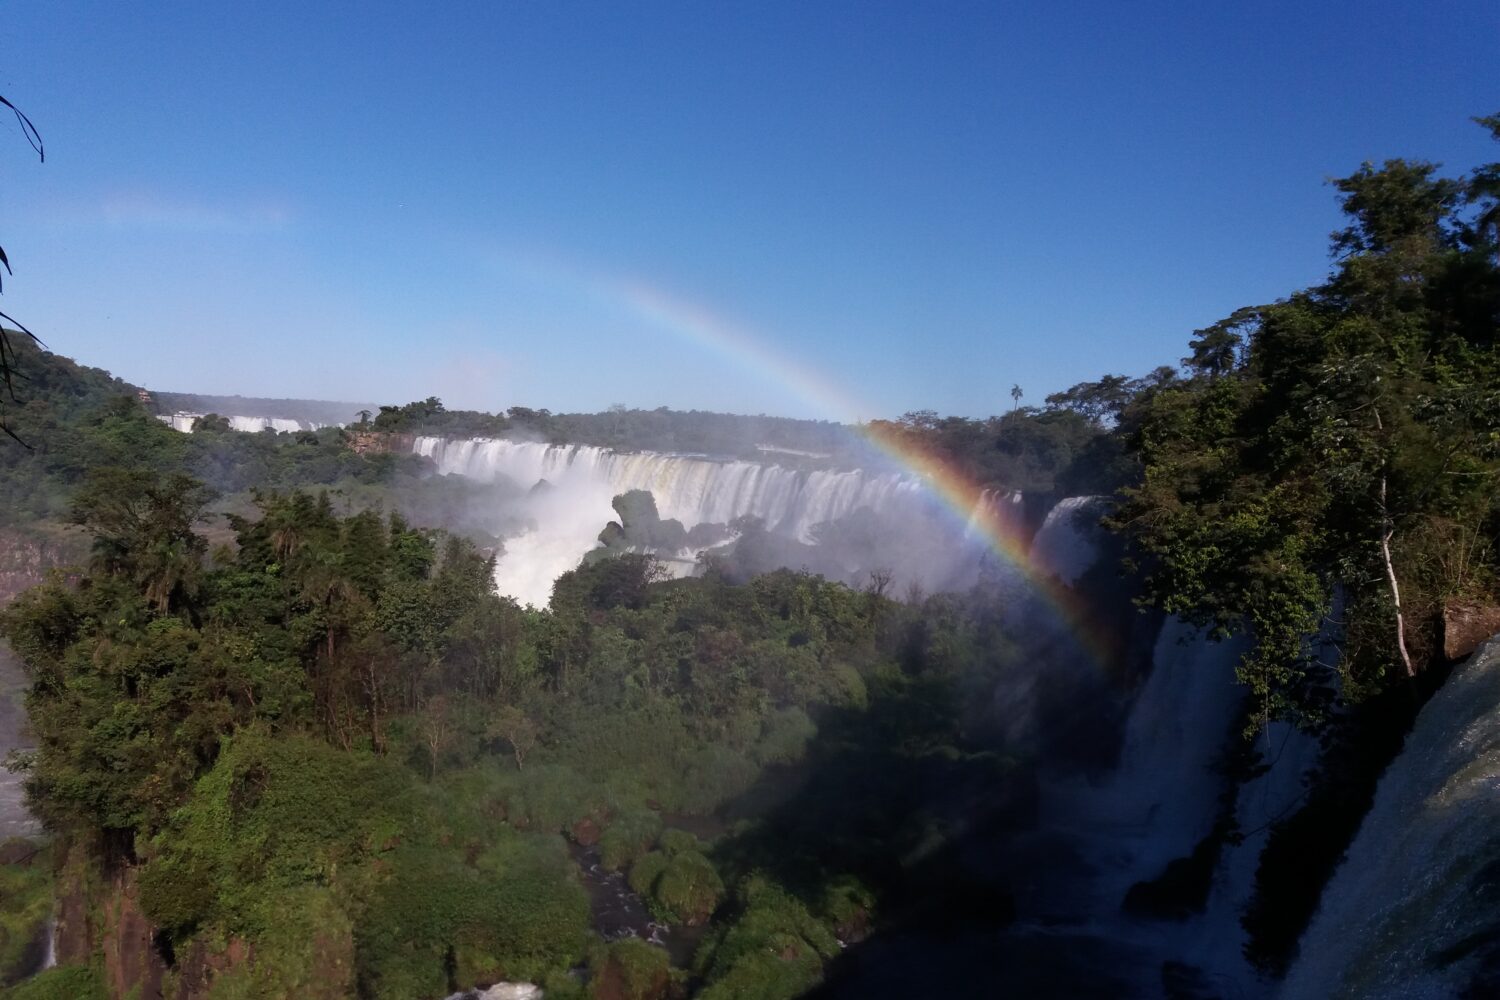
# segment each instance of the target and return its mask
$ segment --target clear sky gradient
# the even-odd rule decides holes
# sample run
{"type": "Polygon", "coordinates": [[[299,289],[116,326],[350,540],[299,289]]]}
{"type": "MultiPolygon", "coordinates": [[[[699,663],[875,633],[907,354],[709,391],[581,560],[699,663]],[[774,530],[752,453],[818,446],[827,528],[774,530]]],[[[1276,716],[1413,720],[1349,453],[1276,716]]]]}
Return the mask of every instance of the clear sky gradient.
{"type": "Polygon", "coordinates": [[[29,113],[47,143],[39,165],[11,122],[0,129],[0,238],[16,270],[0,303],[59,351],[157,389],[398,402],[438,394],[454,407],[601,409],[613,403],[834,417],[892,416],[916,407],[975,416],[1009,408],[1012,382],[1032,401],[1081,380],[1176,363],[1193,328],[1321,279],[1338,209],[1325,179],[1391,156],[1440,160],[1456,173],[1500,154],[1468,117],[1500,111],[1500,3],[1484,2],[1020,3],[91,3],[24,0],[0,6],[0,91],[29,113]]]}

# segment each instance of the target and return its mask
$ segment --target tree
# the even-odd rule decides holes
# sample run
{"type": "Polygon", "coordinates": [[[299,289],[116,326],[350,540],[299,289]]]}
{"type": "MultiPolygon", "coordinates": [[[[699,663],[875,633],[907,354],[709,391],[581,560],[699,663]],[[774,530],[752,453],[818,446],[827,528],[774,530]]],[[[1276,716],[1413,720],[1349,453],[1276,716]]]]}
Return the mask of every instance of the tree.
{"type": "Polygon", "coordinates": [[[1258,322],[1260,313],[1258,308],[1239,309],[1229,317],[1207,328],[1195,331],[1195,337],[1188,343],[1192,353],[1182,361],[1184,365],[1194,371],[1215,378],[1228,374],[1238,365],[1244,341],[1245,332],[1258,322]]]}
{"type": "Polygon", "coordinates": [[[1013,401],[1013,410],[1017,408],[1020,400],[1023,396],[1023,391],[1017,382],[1011,387],[1010,394],[1013,401]]]}
{"type": "Polygon", "coordinates": [[[524,770],[524,758],[538,743],[538,727],[520,708],[513,705],[506,705],[499,710],[486,726],[485,734],[488,739],[501,738],[509,745],[518,770],[524,770]]]}
{"type": "Polygon", "coordinates": [[[94,534],[94,565],[99,572],[125,577],[134,582],[159,614],[165,614],[186,597],[206,551],[206,541],[194,531],[215,494],[202,483],[181,473],[162,477],[148,470],[106,467],[94,470],[74,500],[73,520],[94,534]]]}
{"type": "Polygon", "coordinates": [[[1133,396],[1134,386],[1130,379],[1122,375],[1106,375],[1097,381],[1080,383],[1064,391],[1046,396],[1045,403],[1052,409],[1069,409],[1079,413],[1098,426],[1117,419],[1133,396]]]}
{"type": "MultiPolygon", "coordinates": [[[[1475,223],[1494,206],[1487,186],[1498,168],[1482,167],[1468,179],[1442,178],[1431,163],[1396,161],[1362,168],[1335,183],[1348,223],[1331,236],[1332,272],[1324,283],[1269,306],[1246,308],[1197,333],[1186,363],[1192,377],[1143,392],[1131,406],[1130,444],[1143,466],[1142,483],[1128,490],[1112,522],[1130,532],[1145,555],[1147,599],[1166,610],[1224,631],[1249,629],[1257,639],[1241,670],[1261,701],[1261,718],[1319,715],[1323,674],[1309,647],[1337,593],[1344,595],[1344,693],[1353,698],[1377,689],[1390,677],[1410,677],[1439,656],[1436,631],[1448,601],[1500,601],[1496,535],[1500,520],[1500,368],[1494,317],[1500,314],[1500,268],[1475,223]]],[[[1072,394],[1088,405],[1098,386],[1072,394]]]]}
{"type": "MultiPolygon", "coordinates": [[[[6,423],[4,408],[7,402],[16,402],[14,381],[21,376],[16,367],[16,356],[10,338],[11,332],[17,332],[35,342],[39,343],[36,337],[22,324],[4,312],[0,312],[0,389],[4,390],[0,398],[0,430],[17,442],[24,444],[6,423]],[[7,330],[4,325],[5,321],[14,325],[15,331],[7,330]]],[[[9,109],[15,116],[27,141],[38,156],[41,163],[45,161],[44,147],[40,135],[27,116],[6,98],[0,95],[0,104],[9,109]]],[[[5,250],[0,246],[0,265],[8,275],[13,273],[5,250]]]]}

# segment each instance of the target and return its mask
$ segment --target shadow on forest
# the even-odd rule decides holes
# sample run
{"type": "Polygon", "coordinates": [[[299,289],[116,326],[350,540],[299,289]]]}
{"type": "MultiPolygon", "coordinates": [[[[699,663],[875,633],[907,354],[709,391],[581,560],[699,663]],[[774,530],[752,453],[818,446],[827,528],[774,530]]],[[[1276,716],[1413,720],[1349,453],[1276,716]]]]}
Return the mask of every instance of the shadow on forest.
{"type": "MultiPolygon", "coordinates": [[[[1080,947],[1094,986],[1116,959],[1108,942],[1003,934],[1018,918],[1010,880],[1015,872],[1005,844],[1037,828],[1040,782],[1055,772],[1102,775],[1117,764],[1131,691],[1147,673],[1161,617],[1136,614],[1111,567],[1082,581],[1116,637],[1109,662],[1074,670],[1083,654],[1076,635],[1030,633],[1024,642],[1030,680],[1020,741],[999,719],[1010,710],[1004,688],[988,691],[919,673],[872,678],[868,708],[830,708],[817,717],[818,733],[800,764],[769,767],[754,786],[717,812],[732,832],[715,842],[715,864],[733,877],[762,871],[812,906],[835,876],[851,873],[876,893],[879,911],[868,924],[854,919],[838,929],[843,950],[829,966],[825,984],[809,995],[820,997],[994,996],[1001,949],[1052,950],[1064,969],[1080,947]]],[[[1059,855],[1047,863],[1081,867],[1081,858],[1059,855]]],[[[1034,954],[1017,957],[1035,969],[1034,954]]]]}

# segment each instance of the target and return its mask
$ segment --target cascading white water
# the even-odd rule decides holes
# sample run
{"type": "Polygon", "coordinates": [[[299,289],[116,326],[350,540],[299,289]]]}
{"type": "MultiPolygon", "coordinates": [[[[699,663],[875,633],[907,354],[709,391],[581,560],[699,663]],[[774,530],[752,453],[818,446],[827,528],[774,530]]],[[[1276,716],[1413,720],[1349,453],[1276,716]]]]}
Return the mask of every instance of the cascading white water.
{"type": "Polygon", "coordinates": [[[1484,986],[1472,981],[1482,962],[1500,959],[1500,715],[1500,639],[1493,640],[1457,669],[1420,713],[1404,747],[1380,781],[1374,804],[1325,892],[1281,993],[1283,1000],[1383,1000],[1494,996],[1500,971],[1491,966],[1484,986]]]}
{"type": "MultiPolygon", "coordinates": [[[[1021,920],[1014,932],[1020,954],[1103,954],[1096,969],[1081,974],[1080,981],[1122,996],[1160,997],[1166,968],[1194,983],[1183,996],[1264,997],[1269,988],[1243,958],[1240,918],[1271,823],[1293,811],[1303,796],[1303,777],[1317,759],[1317,741],[1278,723],[1262,734],[1260,748],[1266,770],[1237,789],[1233,812],[1244,843],[1224,843],[1212,870],[1204,912],[1177,920],[1130,915],[1122,906],[1132,886],[1160,878],[1174,860],[1187,859],[1221,819],[1226,781],[1218,765],[1234,740],[1245,695],[1234,669],[1247,640],[1213,642],[1187,623],[1170,618],[1159,630],[1147,679],[1130,700],[1118,762],[1106,775],[1059,774],[1043,783],[1039,830],[1016,841],[1012,880],[1021,920]]],[[[1098,559],[1104,534],[1093,526],[1100,511],[1086,498],[1069,498],[1053,507],[1032,543],[1032,564],[1068,585],[1075,585],[1098,559]]],[[[1083,693],[1099,683],[1085,657],[1050,661],[1038,679],[1083,693]]],[[[1020,969],[1015,982],[1027,987],[1044,979],[1044,970],[1020,969]]]]}
{"type": "Polygon", "coordinates": [[[553,488],[536,494],[523,504],[535,527],[507,540],[495,573],[498,590],[526,604],[545,605],[556,577],[573,568],[594,545],[601,527],[616,516],[611,505],[613,497],[630,490],[650,490],[664,519],[676,519],[689,528],[702,523],[726,524],[745,516],[759,517],[769,529],[806,543],[813,541],[813,527],[865,507],[883,513],[903,502],[920,502],[925,493],[921,480],[909,475],[860,471],[796,470],[774,465],[647,452],[623,453],[588,445],[558,445],[497,439],[451,440],[420,436],[414,443],[414,452],[434,460],[440,473],[460,475],[483,482],[505,479],[527,489],[543,481],[553,488]]]}
{"type": "Polygon", "coordinates": [[[44,930],[44,951],[42,961],[39,967],[39,971],[54,968],[57,964],[56,948],[57,922],[56,907],[48,918],[44,930]]]}
{"type": "Polygon", "coordinates": [[[1039,884],[1032,903],[1039,911],[1073,919],[1113,921],[1127,892],[1134,883],[1158,877],[1170,861],[1188,855],[1215,824],[1222,781],[1214,769],[1243,693],[1235,683],[1233,665],[1242,649],[1238,643],[1209,643],[1191,626],[1174,619],[1164,623],[1156,643],[1151,673],[1131,704],[1117,768],[1101,782],[1073,776],[1045,787],[1043,825],[1062,835],[1086,863],[1090,875],[1085,885],[1073,884],[1068,892],[1039,884]]]}
{"type": "Polygon", "coordinates": [[[1040,572],[1054,575],[1067,585],[1075,583],[1098,559],[1098,538],[1102,531],[1097,524],[1102,512],[1098,506],[1098,497],[1080,496],[1062,499],[1051,508],[1032,542],[1030,553],[1032,564],[1040,572]]]}
{"type": "MultiPolygon", "coordinates": [[[[304,421],[288,418],[236,415],[227,417],[231,430],[248,433],[258,433],[269,429],[280,433],[293,432],[305,430],[313,431],[332,425],[309,421],[304,421]]],[[[180,432],[192,433],[196,423],[204,414],[180,412],[179,413],[158,415],[158,419],[180,432]]]]}
{"type": "Polygon", "coordinates": [[[268,429],[281,433],[303,430],[315,430],[321,425],[290,419],[270,417],[240,416],[232,416],[228,418],[232,430],[251,433],[257,433],[268,429]]]}
{"type": "MultiPolygon", "coordinates": [[[[552,445],[496,439],[449,440],[421,436],[413,450],[436,461],[439,472],[489,482],[503,476],[525,487],[544,479],[551,484],[595,482],[613,496],[634,488],[652,492],[662,518],[680,520],[687,528],[699,523],[726,523],[744,515],[762,518],[768,527],[810,543],[812,526],[863,506],[879,510],[895,498],[922,489],[917,478],[899,474],[872,474],[861,471],[800,471],[773,465],[646,452],[623,453],[588,445],[552,445]]],[[[614,516],[606,503],[604,521],[614,516]]]]}

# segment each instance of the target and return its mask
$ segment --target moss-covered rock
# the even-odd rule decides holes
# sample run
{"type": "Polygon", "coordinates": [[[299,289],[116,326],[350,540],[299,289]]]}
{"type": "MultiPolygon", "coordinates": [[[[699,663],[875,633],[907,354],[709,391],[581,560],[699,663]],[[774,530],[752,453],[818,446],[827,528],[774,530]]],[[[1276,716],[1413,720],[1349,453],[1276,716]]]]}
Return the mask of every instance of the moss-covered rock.
{"type": "Polygon", "coordinates": [[[610,944],[593,969],[589,989],[590,1000],[661,1000],[669,994],[674,983],[668,955],[664,950],[635,938],[627,938],[610,944]]]}
{"type": "Polygon", "coordinates": [[[695,926],[705,923],[717,907],[723,895],[724,889],[723,883],[709,860],[697,851],[685,851],[671,857],[653,885],[652,898],[656,909],[674,923],[695,926]]]}
{"type": "Polygon", "coordinates": [[[648,810],[632,810],[615,816],[601,835],[598,843],[602,865],[609,871],[618,871],[629,866],[649,850],[661,831],[662,824],[658,815],[648,810]]]}
{"type": "Polygon", "coordinates": [[[717,907],[724,893],[724,886],[711,862],[697,850],[698,843],[695,837],[682,831],[669,830],[662,835],[660,847],[638,860],[632,868],[628,880],[631,888],[644,897],[654,914],[670,923],[694,926],[704,924],[717,907]]]}
{"type": "Polygon", "coordinates": [[[801,995],[820,981],[825,961],[838,953],[838,943],[827,926],[815,918],[801,901],[777,884],[759,875],[745,879],[736,890],[738,917],[709,934],[694,957],[694,969],[708,984],[699,996],[711,1000],[786,1000],[801,995]]]}

